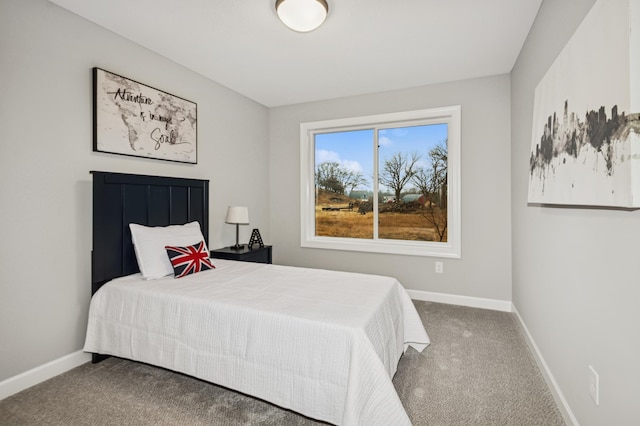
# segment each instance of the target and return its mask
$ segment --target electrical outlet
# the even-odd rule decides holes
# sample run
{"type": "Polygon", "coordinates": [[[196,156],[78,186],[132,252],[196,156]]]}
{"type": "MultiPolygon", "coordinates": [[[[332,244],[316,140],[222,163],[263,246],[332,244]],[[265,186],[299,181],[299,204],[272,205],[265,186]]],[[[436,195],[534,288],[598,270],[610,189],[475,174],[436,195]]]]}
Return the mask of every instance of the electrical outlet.
{"type": "Polygon", "coordinates": [[[591,365],[589,365],[590,374],[589,375],[589,393],[596,405],[599,405],[599,375],[591,365]]]}
{"type": "Polygon", "coordinates": [[[435,264],[435,272],[438,273],[442,274],[443,272],[443,262],[439,261],[436,261],[435,264]]]}

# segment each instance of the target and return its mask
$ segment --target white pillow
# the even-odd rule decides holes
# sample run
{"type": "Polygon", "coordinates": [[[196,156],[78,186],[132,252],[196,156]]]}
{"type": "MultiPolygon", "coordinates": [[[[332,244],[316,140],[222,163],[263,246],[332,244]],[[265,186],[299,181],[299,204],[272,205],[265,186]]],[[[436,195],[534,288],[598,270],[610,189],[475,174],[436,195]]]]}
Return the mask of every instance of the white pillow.
{"type": "Polygon", "coordinates": [[[173,274],[174,270],[164,246],[184,246],[193,245],[205,240],[203,236],[198,222],[194,221],[183,225],[172,225],[164,227],[149,227],[133,223],[129,224],[138,265],[142,274],[145,279],[154,279],[173,274]]]}

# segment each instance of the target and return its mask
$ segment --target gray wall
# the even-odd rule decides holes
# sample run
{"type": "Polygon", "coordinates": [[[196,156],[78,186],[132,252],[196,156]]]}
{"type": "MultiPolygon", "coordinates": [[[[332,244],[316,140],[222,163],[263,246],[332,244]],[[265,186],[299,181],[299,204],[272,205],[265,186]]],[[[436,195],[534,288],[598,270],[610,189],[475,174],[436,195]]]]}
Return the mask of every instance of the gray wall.
{"type": "Polygon", "coordinates": [[[0,98],[0,201],[1,266],[0,271],[0,381],[81,349],[83,345],[90,292],[91,204],[90,170],[112,171],[211,179],[210,247],[214,248],[232,244],[235,239],[235,228],[223,223],[227,204],[249,205],[251,226],[241,228],[241,239],[248,240],[252,227],[259,227],[263,237],[269,242],[268,216],[268,109],[44,0],[1,0],[0,5],[0,73],[3,89],[0,98]],[[92,96],[91,69],[95,65],[196,102],[198,106],[198,165],[190,165],[92,152],[92,96]]]}
{"type": "Polygon", "coordinates": [[[594,0],[546,0],[512,74],[267,110],[247,99],[43,0],[3,0],[0,4],[0,74],[5,82],[0,103],[1,146],[0,165],[0,227],[2,238],[0,278],[0,381],[82,348],[90,292],[91,206],[90,169],[211,179],[211,247],[229,245],[235,238],[233,227],[222,223],[227,204],[249,205],[252,226],[241,228],[241,239],[247,239],[252,227],[259,227],[264,240],[273,244],[276,263],[395,275],[410,289],[502,300],[512,299],[580,424],[636,424],[640,416],[636,395],[640,395],[639,341],[640,266],[633,241],[640,239],[640,212],[530,206],[526,204],[528,165],[534,88],[589,9],[594,0]],[[299,122],[319,120],[461,104],[462,108],[462,259],[444,259],[445,274],[434,274],[433,259],[299,248],[299,122]],[[91,152],[91,68],[97,65],[198,103],[199,165],[188,165],[95,153],[91,152]],[[594,365],[601,378],[601,404],[597,408],[588,397],[588,365],[594,365]]]}
{"type": "Polygon", "coordinates": [[[270,110],[270,223],[275,261],[284,264],[371,273],[395,276],[409,289],[511,301],[511,259],[509,135],[510,131],[510,80],[508,75],[498,76],[383,93],[276,108],[270,110]],[[304,122],[439,107],[461,104],[461,165],[462,259],[444,259],[444,274],[434,274],[434,258],[300,248],[300,123],[304,122]]]}
{"type": "Polygon", "coordinates": [[[640,266],[637,243],[640,239],[640,210],[634,212],[606,209],[527,206],[528,162],[530,149],[534,89],[593,4],[594,0],[553,1],[545,0],[529,37],[512,72],[512,136],[511,159],[512,168],[513,300],[580,425],[640,425],[640,361],[640,311],[637,306],[640,299],[640,266]],[[600,375],[600,405],[596,406],[591,400],[588,391],[588,365],[593,366],[600,375]]]}

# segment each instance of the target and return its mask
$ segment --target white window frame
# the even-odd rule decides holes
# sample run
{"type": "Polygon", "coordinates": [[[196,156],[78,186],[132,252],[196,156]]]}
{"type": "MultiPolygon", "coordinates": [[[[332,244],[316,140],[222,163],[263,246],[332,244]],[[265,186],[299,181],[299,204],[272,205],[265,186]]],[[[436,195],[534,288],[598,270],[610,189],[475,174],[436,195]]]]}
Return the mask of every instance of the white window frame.
{"type": "MultiPolygon", "coordinates": [[[[461,109],[459,105],[439,108],[311,122],[300,123],[300,169],[301,183],[300,187],[301,213],[301,247],[338,250],[452,258],[461,258],[461,216],[460,193],[460,161],[461,109]],[[434,242],[380,239],[365,239],[319,236],[315,236],[315,160],[314,135],[318,133],[336,132],[361,129],[382,128],[389,128],[413,125],[442,124],[448,125],[448,238],[448,242],[434,242]]],[[[374,197],[377,201],[377,191],[374,190],[374,197]]],[[[377,162],[377,149],[374,153],[377,162]]],[[[374,183],[377,187],[377,175],[374,183]]]]}

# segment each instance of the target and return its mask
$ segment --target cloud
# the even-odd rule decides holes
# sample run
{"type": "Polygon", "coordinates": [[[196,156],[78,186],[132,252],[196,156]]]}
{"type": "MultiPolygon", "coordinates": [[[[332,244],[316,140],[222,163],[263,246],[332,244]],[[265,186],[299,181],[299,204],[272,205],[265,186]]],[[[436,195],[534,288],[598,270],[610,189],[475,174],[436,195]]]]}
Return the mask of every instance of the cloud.
{"type": "Polygon", "coordinates": [[[383,147],[388,147],[394,145],[399,138],[401,140],[411,132],[406,128],[398,127],[400,128],[383,129],[379,131],[379,135],[378,140],[379,145],[383,147]]]}
{"type": "Polygon", "coordinates": [[[351,171],[359,172],[363,172],[362,166],[359,162],[350,160],[343,160],[341,161],[340,162],[341,166],[351,171]]]}
{"type": "Polygon", "coordinates": [[[316,165],[326,162],[335,162],[340,164],[340,166],[350,171],[363,172],[363,169],[361,165],[358,161],[350,160],[345,160],[341,159],[339,154],[334,151],[322,150],[317,150],[315,154],[316,165]]]}
{"type": "Polygon", "coordinates": [[[333,151],[323,150],[316,150],[315,156],[316,162],[316,164],[320,164],[326,162],[340,162],[340,158],[339,154],[333,151]]]}
{"type": "Polygon", "coordinates": [[[394,144],[393,140],[385,136],[380,135],[378,139],[378,143],[379,145],[384,147],[388,147],[394,144]]]}
{"type": "Polygon", "coordinates": [[[398,128],[388,129],[392,136],[397,137],[401,137],[405,136],[409,134],[409,130],[407,128],[403,128],[402,127],[398,128]]]}

